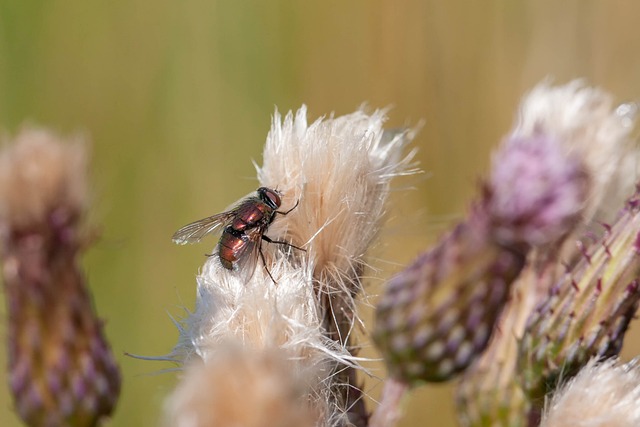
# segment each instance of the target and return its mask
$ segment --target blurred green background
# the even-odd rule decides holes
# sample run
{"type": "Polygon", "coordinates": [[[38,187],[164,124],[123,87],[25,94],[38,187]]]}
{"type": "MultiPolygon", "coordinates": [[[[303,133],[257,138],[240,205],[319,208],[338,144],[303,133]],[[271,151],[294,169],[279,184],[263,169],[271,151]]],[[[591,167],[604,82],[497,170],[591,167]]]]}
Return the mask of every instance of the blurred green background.
{"type": "MultiPolygon", "coordinates": [[[[154,426],[159,422],[163,400],[175,382],[175,373],[157,373],[173,366],[124,357],[124,351],[144,355],[166,355],[178,339],[168,315],[182,316],[182,307],[193,308],[196,271],[216,239],[191,247],[174,247],[169,237],[181,225],[219,211],[257,186],[251,159],[261,162],[261,150],[275,105],[282,112],[308,103],[311,119],[332,112],[347,114],[365,101],[374,107],[392,105],[390,127],[426,121],[415,143],[425,175],[396,183],[398,188],[413,186],[414,190],[394,192],[390,225],[382,235],[382,243],[373,253],[383,279],[396,271],[465,209],[478,177],[489,165],[489,151],[509,129],[519,97],[543,78],[551,75],[560,83],[580,76],[613,92],[621,101],[640,98],[640,38],[637,21],[640,3],[632,1],[380,1],[289,1],[0,0],[0,128],[13,133],[25,121],[47,126],[66,134],[80,130],[92,138],[95,205],[91,220],[102,227],[102,240],[86,255],[85,264],[98,311],[107,321],[106,330],[123,371],[124,389],[111,426],[154,426]]],[[[455,426],[450,386],[431,386],[416,391],[409,400],[404,426],[455,426]]],[[[20,426],[11,408],[4,371],[0,371],[0,426],[20,426]]],[[[633,324],[624,355],[640,354],[638,327],[633,324]]],[[[5,336],[4,314],[0,334],[5,336]]],[[[0,365],[7,363],[2,351],[0,365]]]]}

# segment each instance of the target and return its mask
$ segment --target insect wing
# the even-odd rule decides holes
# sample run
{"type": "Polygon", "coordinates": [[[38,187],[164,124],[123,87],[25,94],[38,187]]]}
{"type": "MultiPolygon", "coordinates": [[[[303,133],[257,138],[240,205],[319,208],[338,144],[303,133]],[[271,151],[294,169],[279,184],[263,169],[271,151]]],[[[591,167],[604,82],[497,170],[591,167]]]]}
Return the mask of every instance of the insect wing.
{"type": "Polygon", "coordinates": [[[252,197],[256,199],[253,192],[248,195],[240,199],[230,206],[224,212],[190,223],[176,231],[172,237],[174,243],[182,245],[190,243],[197,243],[204,237],[215,230],[222,225],[224,225],[237,215],[238,211],[252,197]]]}
{"type": "Polygon", "coordinates": [[[176,231],[172,237],[174,243],[182,245],[189,243],[195,243],[199,241],[204,237],[232,219],[236,214],[236,209],[224,212],[200,220],[189,224],[176,231]]]}
{"type": "Polygon", "coordinates": [[[243,282],[247,283],[250,280],[254,273],[258,262],[258,253],[259,243],[252,241],[248,242],[244,249],[244,253],[237,262],[235,266],[235,270],[243,282]]]}
{"type": "Polygon", "coordinates": [[[235,266],[235,270],[239,273],[244,282],[248,282],[254,274],[258,261],[260,246],[262,242],[261,240],[264,230],[261,228],[253,228],[255,229],[248,230],[246,234],[248,238],[241,253],[238,253],[238,259],[235,266]]]}

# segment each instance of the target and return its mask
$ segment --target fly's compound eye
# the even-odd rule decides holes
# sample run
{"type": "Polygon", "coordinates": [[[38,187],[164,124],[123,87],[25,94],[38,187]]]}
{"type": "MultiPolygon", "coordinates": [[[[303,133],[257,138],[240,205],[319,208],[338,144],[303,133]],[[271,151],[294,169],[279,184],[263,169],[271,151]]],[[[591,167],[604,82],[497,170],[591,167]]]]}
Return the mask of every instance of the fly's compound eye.
{"type": "Polygon", "coordinates": [[[279,194],[277,191],[264,187],[262,187],[257,190],[259,195],[261,199],[273,209],[278,209],[281,205],[281,199],[279,194]]]}

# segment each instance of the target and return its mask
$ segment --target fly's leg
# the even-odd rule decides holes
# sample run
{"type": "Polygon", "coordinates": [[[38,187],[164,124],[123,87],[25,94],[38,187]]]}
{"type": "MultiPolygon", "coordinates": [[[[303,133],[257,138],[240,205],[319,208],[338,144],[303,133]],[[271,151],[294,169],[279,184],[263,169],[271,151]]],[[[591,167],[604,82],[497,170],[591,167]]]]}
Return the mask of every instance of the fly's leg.
{"type": "Polygon", "coordinates": [[[291,247],[297,249],[301,251],[306,252],[306,249],[296,246],[285,241],[281,241],[273,240],[267,236],[266,235],[262,235],[262,239],[268,243],[279,244],[291,247]]]}
{"type": "Polygon", "coordinates": [[[277,283],[275,279],[273,277],[267,266],[266,261],[264,255],[262,251],[261,244],[258,249],[258,251],[259,253],[264,267],[269,276],[275,285],[277,285],[277,283]]]}
{"type": "MultiPolygon", "coordinates": [[[[269,243],[279,244],[287,246],[306,252],[306,250],[297,246],[296,246],[284,241],[279,241],[273,240],[265,235],[261,235],[261,239],[269,243]]],[[[262,249],[262,245],[260,241],[260,245],[258,249],[263,264],[265,269],[273,282],[277,285],[277,283],[271,274],[267,266],[264,255],[262,249]]]]}

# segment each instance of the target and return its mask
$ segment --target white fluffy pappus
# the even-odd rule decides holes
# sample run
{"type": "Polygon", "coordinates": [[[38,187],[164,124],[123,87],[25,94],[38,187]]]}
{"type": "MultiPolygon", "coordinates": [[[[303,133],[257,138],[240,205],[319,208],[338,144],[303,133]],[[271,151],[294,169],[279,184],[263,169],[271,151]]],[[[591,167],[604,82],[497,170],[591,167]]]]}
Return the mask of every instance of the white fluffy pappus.
{"type": "Polygon", "coordinates": [[[285,210],[299,201],[299,205],[285,221],[277,221],[271,228],[270,233],[288,238],[296,244],[303,244],[308,252],[308,258],[313,266],[315,279],[323,275],[339,279],[340,275],[354,276],[366,251],[379,231],[392,177],[414,171],[409,170],[413,152],[403,158],[403,149],[414,136],[414,130],[384,131],[383,126],[386,119],[386,110],[376,110],[370,115],[361,110],[338,118],[320,119],[308,126],[305,105],[294,114],[290,112],[283,121],[277,112],[274,116],[264,151],[264,165],[257,170],[261,184],[280,190],[285,196],[286,203],[285,210]]]}
{"type": "Polygon", "coordinates": [[[259,350],[248,352],[231,345],[222,348],[205,364],[198,362],[189,366],[182,381],[172,399],[167,402],[167,414],[163,424],[169,427],[210,427],[231,426],[254,427],[315,427],[315,414],[312,408],[307,405],[304,398],[304,384],[289,367],[285,356],[276,350],[259,350]]]}
{"type": "MultiPolygon", "coordinates": [[[[336,379],[341,371],[358,368],[358,359],[351,350],[348,337],[341,334],[352,329],[357,319],[355,299],[361,288],[360,279],[364,265],[364,255],[380,229],[391,180],[395,176],[409,172],[412,154],[403,157],[402,151],[413,136],[413,131],[384,132],[383,127],[387,112],[378,110],[369,115],[361,110],[345,116],[318,120],[308,126],[304,105],[296,114],[288,113],[283,121],[277,112],[274,116],[264,152],[264,165],[258,168],[259,184],[281,191],[283,203],[279,211],[286,211],[297,205],[288,215],[278,215],[266,234],[274,240],[285,240],[306,250],[266,243],[262,245],[267,267],[276,282],[271,280],[261,261],[248,281],[243,280],[242,274],[224,269],[216,256],[208,258],[199,277],[196,309],[180,326],[180,339],[172,357],[183,362],[200,359],[214,364],[220,351],[230,345],[252,352],[277,348],[285,353],[291,370],[304,383],[319,426],[344,425],[351,402],[337,397],[336,387],[350,388],[355,384],[344,384],[345,378],[336,379]],[[327,319],[337,324],[332,328],[327,319]]],[[[169,400],[169,418],[177,418],[172,408],[186,407],[170,403],[181,398],[181,386],[169,400]]],[[[228,372],[234,377],[243,372],[228,372]]]]}
{"type": "Polygon", "coordinates": [[[521,103],[517,120],[512,132],[512,136],[527,137],[541,134],[553,138],[569,153],[581,157],[591,184],[587,204],[584,210],[584,217],[587,221],[597,214],[600,220],[608,220],[621,206],[624,199],[630,194],[637,179],[638,153],[631,135],[635,125],[635,118],[619,112],[610,94],[598,88],[587,86],[583,80],[575,80],[563,85],[552,86],[548,80],[540,83],[525,96],[521,103]]]}
{"type": "Polygon", "coordinates": [[[541,427],[636,427],[640,425],[640,369],[638,358],[624,365],[615,359],[599,362],[593,358],[577,375],[556,391],[553,397],[547,404],[541,427]]]}
{"type": "Polygon", "coordinates": [[[0,221],[17,228],[38,224],[48,220],[54,209],[62,209],[67,214],[77,215],[84,212],[89,201],[87,185],[88,155],[87,145],[81,137],[72,137],[67,141],[53,133],[40,128],[24,127],[12,141],[2,141],[7,146],[0,157],[0,221]]]}

